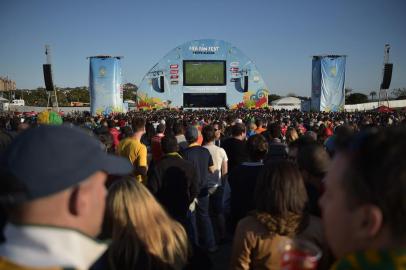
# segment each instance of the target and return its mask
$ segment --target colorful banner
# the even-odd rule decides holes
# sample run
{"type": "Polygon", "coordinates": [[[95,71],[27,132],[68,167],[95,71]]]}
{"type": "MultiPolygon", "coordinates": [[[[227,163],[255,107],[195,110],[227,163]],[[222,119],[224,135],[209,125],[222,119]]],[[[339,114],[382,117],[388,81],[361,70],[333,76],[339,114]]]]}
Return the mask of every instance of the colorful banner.
{"type": "Polygon", "coordinates": [[[123,101],[122,76],[120,57],[98,56],[95,57],[90,57],[90,64],[89,87],[91,102],[91,115],[104,114],[109,114],[115,112],[124,112],[123,101]]]}
{"type": "Polygon", "coordinates": [[[312,100],[311,109],[317,111],[324,111],[328,112],[331,111],[335,112],[344,110],[345,98],[344,88],[345,80],[345,71],[346,57],[344,56],[332,55],[334,56],[316,56],[313,58],[312,71],[312,100]]]}

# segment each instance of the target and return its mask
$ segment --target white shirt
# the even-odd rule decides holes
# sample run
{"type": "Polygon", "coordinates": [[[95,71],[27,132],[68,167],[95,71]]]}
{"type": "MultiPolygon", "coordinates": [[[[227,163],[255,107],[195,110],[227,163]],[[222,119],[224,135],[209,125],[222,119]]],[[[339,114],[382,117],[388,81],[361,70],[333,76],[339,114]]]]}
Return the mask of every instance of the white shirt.
{"type": "Polygon", "coordinates": [[[223,162],[227,162],[228,158],[226,153],[224,149],[215,145],[212,143],[202,146],[209,150],[210,153],[212,158],[215,171],[213,174],[211,173],[208,174],[209,179],[208,180],[209,187],[217,186],[221,185],[221,170],[223,162]]]}
{"type": "Polygon", "coordinates": [[[107,250],[107,244],[99,242],[77,231],[65,228],[48,226],[26,225],[14,225],[9,223],[5,228],[4,234],[7,241],[0,246],[0,256],[5,258],[10,261],[21,266],[32,267],[71,267],[79,269],[87,269],[107,250]]]}

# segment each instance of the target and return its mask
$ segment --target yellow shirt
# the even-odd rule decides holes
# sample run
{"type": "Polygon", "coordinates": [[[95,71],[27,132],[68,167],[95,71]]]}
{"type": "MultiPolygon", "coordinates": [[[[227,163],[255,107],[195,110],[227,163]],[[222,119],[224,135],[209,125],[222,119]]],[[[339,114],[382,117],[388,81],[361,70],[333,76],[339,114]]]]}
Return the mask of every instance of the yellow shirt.
{"type": "MultiPolygon", "coordinates": [[[[133,166],[137,168],[140,167],[147,167],[147,149],[145,145],[140,142],[140,140],[137,140],[131,137],[121,140],[117,148],[117,154],[123,157],[127,157],[133,165],[133,166]]],[[[136,179],[141,182],[145,183],[146,179],[147,178],[140,175],[135,175],[136,179]]]]}

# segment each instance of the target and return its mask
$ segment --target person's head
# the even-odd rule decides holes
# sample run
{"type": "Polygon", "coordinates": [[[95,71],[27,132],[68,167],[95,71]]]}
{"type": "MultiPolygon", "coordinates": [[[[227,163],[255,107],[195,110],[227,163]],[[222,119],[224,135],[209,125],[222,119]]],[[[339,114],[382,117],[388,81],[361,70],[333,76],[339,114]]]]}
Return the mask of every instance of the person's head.
{"type": "Polygon", "coordinates": [[[107,199],[106,217],[112,230],[111,260],[125,266],[127,270],[137,264],[133,255],[138,251],[138,239],[146,249],[147,253],[170,265],[175,269],[179,269],[185,264],[188,254],[187,236],[182,226],[177,222],[171,219],[162,207],[144,185],[131,178],[117,181],[110,187],[107,199]]]}
{"type": "Polygon", "coordinates": [[[254,194],[256,209],[259,211],[268,213],[279,218],[284,218],[291,214],[303,214],[304,209],[307,201],[307,195],[304,183],[300,172],[294,164],[285,160],[279,160],[267,163],[258,176],[254,194]]]}
{"type": "Polygon", "coordinates": [[[187,126],[185,134],[186,141],[190,144],[195,143],[198,139],[198,131],[196,127],[192,125],[188,125],[190,126],[187,126]]]}
{"type": "Polygon", "coordinates": [[[311,144],[303,146],[299,149],[297,157],[297,163],[300,170],[305,181],[313,179],[316,181],[321,182],[321,180],[325,175],[328,169],[330,162],[330,157],[323,147],[317,144],[311,144]]]}
{"type": "Polygon", "coordinates": [[[288,159],[293,162],[297,162],[298,152],[299,154],[300,149],[308,145],[311,145],[316,144],[316,140],[315,142],[312,137],[305,135],[300,137],[299,138],[299,139],[289,143],[288,150],[288,159]]]}
{"type": "Polygon", "coordinates": [[[343,147],[339,147],[325,178],[326,190],[319,203],[323,214],[323,219],[327,240],[335,256],[340,258],[348,253],[370,249],[386,249],[406,246],[406,183],[405,179],[406,171],[406,127],[398,127],[379,131],[373,130],[363,132],[358,134],[343,147]]]}
{"type": "Polygon", "coordinates": [[[249,123],[248,127],[250,131],[255,131],[257,129],[257,125],[256,124],[251,122],[252,123],[249,123]]]}
{"type": "Polygon", "coordinates": [[[125,126],[120,128],[121,133],[120,136],[120,140],[130,137],[133,135],[133,131],[131,127],[129,126],[125,126]]]}
{"type": "Polygon", "coordinates": [[[264,125],[264,121],[262,119],[258,118],[255,120],[255,123],[256,127],[260,128],[264,125]]]}
{"type": "Polygon", "coordinates": [[[100,142],[83,131],[77,128],[65,126],[40,126],[40,127],[28,130],[17,136],[5,153],[0,163],[0,202],[7,211],[10,219],[13,223],[48,225],[66,227],[78,230],[90,236],[96,236],[100,232],[105,206],[105,184],[107,173],[116,174],[127,174],[132,172],[132,166],[128,161],[122,158],[106,154],[103,150],[100,142]]]}
{"type": "Polygon", "coordinates": [[[177,121],[179,122],[174,123],[173,129],[174,133],[174,135],[180,135],[184,134],[184,127],[182,123],[183,122],[177,121]]]}
{"type": "Polygon", "coordinates": [[[158,132],[156,133],[164,133],[165,131],[165,127],[166,127],[164,123],[160,123],[157,127],[156,131],[158,132]]]}
{"type": "Polygon", "coordinates": [[[288,144],[298,139],[299,137],[299,136],[296,129],[292,127],[289,127],[286,132],[286,141],[288,144]]]}
{"type": "Polygon", "coordinates": [[[246,132],[246,129],[244,124],[240,123],[237,123],[233,125],[231,129],[231,135],[234,137],[244,137],[246,132]]]}
{"type": "Polygon", "coordinates": [[[214,141],[215,139],[215,131],[213,127],[214,126],[209,125],[205,125],[207,126],[203,127],[202,132],[203,140],[205,143],[209,143],[214,141]]]}
{"type": "Polygon", "coordinates": [[[222,126],[220,122],[215,122],[213,125],[213,126],[215,133],[215,140],[219,140],[221,138],[222,130],[222,126]]]}
{"type": "Polygon", "coordinates": [[[178,143],[176,137],[172,135],[166,135],[168,136],[164,136],[161,141],[161,146],[163,153],[168,154],[166,153],[171,153],[176,152],[179,150],[178,143]]]}
{"type": "Polygon", "coordinates": [[[132,122],[132,126],[134,133],[145,133],[145,128],[146,122],[144,118],[142,118],[138,117],[140,118],[135,118],[132,122]]]}
{"type": "Polygon", "coordinates": [[[272,124],[268,126],[269,135],[270,135],[272,139],[278,138],[279,140],[282,136],[282,134],[280,125],[277,123],[272,123],[272,124]]]}
{"type": "Polygon", "coordinates": [[[260,161],[264,159],[268,152],[268,143],[265,138],[265,137],[259,134],[255,134],[255,135],[250,136],[247,141],[247,148],[249,157],[251,161],[260,161]]]}

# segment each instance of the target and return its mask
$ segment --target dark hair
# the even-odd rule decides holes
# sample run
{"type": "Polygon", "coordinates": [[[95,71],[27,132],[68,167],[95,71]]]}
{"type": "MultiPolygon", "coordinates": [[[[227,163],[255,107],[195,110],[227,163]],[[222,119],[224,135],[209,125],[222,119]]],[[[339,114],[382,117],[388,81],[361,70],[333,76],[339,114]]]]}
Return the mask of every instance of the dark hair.
{"type": "Polygon", "coordinates": [[[167,153],[176,152],[178,151],[178,143],[176,137],[172,135],[166,135],[168,136],[164,136],[161,141],[161,146],[163,153],[167,153]]]}
{"type": "Polygon", "coordinates": [[[343,142],[338,151],[348,157],[347,166],[342,176],[342,182],[348,196],[349,202],[349,207],[365,204],[373,204],[380,208],[383,214],[383,222],[390,228],[392,236],[402,238],[406,237],[406,199],[406,157],[406,126],[383,129],[378,131],[377,129],[370,129],[355,135],[347,143],[343,142]]]}
{"type": "Polygon", "coordinates": [[[265,137],[259,134],[255,134],[255,135],[250,136],[247,142],[247,148],[249,156],[252,161],[259,161],[263,159],[264,159],[268,152],[268,143],[265,138],[265,137]]]}
{"type": "Polygon", "coordinates": [[[257,211],[266,212],[276,217],[282,218],[288,216],[289,213],[299,214],[303,214],[307,199],[307,195],[304,183],[301,175],[297,167],[291,162],[284,160],[279,160],[277,161],[272,161],[266,164],[258,176],[254,196],[255,203],[257,211]]]}
{"type": "Polygon", "coordinates": [[[233,127],[232,125],[231,132],[232,136],[239,136],[243,134],[246,130],[244,125],[240,123],[236,123],[233,127]]]}
{"type": "Polygon", "coordinates": [[[109,120],[108,118],[107,123],[108,128],[112,128],[116,127],[116,124],[114,120],[110,119],[109,120]]]}
{"type": "Polygon", "coordinates": [[[269,135],[273,138],[271,139],[278,138],[282,138],[282,134],[280,125],[277,123],[273,123],[268,127],[269,135]]]}
{"type": "Polygon", "coordinates": [[[259,127],[263,125],[264,123],[264,122],[261,118],[257,118],[255,121],[256,126],[259,127]]]}
{"type": "Polygon", "coordinates": [[[297,163],[300,169],[302,169],[306,171],[310,174],[317,177],[324,177],[325,173],[327,172],[330,161],[330,157],[328,153],[324,149],[322,146],[315,144],[309,144],[299,148],[297,159],[297,163]]]}
{"type": "Polygon", "coordinates": [[[202,134],[204,142],[209,142],[214,141],[215,137],[215,132],[214,127],[210,125],[206,125],[202,130],[202,134]]]}
{"type": "Polygon", "coordinates": [[[156,132],[159,133],[163,133],[165,130],[165,124],[161,123],[157,126],[156,132]]]}
{"type": "Polygon", "coordinates": [[[133,131],[131,127],[129,126],[125,126],[120,128],[121,133],[120,136],[120,140],[122,140],[126,138],[131,137],[133,135],[133,131]]]}
{"type": "Polygon", "coordinates": [[[182,123],[180,122],[176,122],[173,127],[174,134],[177,135],[184,134],[184,127],[182,123]]]}
{"type": "Polygon", "coordinates": [[[146,122],[144,118],[135,118],[132,122],[132,127],[134,132],[137,132],[142,130],[146,128],[145,127],[146,122]]]}

